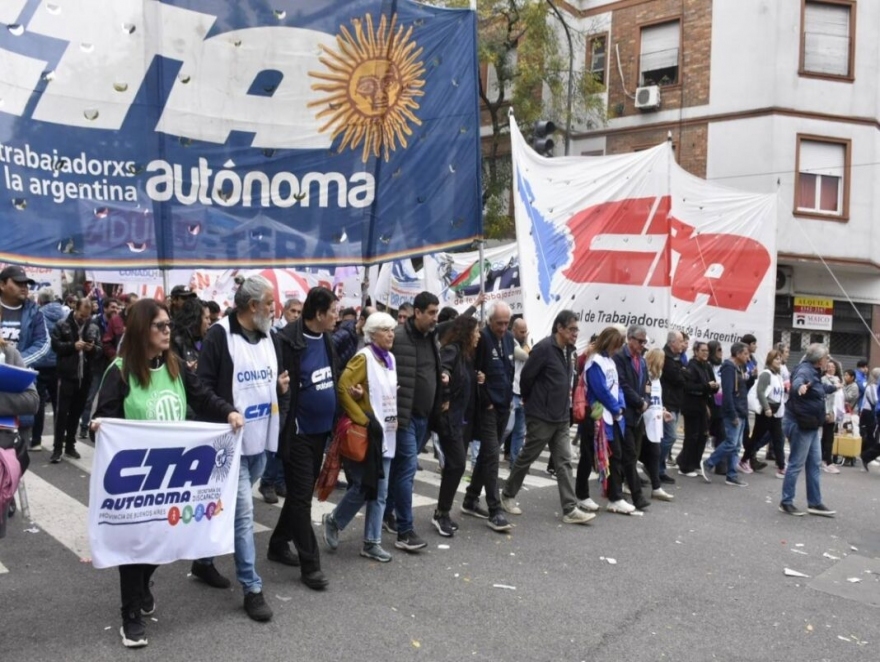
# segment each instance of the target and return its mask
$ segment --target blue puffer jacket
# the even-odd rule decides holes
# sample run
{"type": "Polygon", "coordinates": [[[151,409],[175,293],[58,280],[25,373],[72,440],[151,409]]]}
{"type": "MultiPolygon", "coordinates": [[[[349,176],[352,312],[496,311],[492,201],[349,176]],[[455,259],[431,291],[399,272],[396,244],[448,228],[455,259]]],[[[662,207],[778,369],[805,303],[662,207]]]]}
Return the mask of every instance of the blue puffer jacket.
{"type": "MultiPolygon", "coordinates": [[[[63,306],[59,303],[53,301],[40,308],[45,321],[47,331],[50,337],[52,331],[57,323],[66,317],[63,306]]],[[[51,368],[57,366],[57,357],[55,353],[51,348],[51,341],[50,347],[48,352],[31,366],[36,369],[45,368],[51,368]]]]}

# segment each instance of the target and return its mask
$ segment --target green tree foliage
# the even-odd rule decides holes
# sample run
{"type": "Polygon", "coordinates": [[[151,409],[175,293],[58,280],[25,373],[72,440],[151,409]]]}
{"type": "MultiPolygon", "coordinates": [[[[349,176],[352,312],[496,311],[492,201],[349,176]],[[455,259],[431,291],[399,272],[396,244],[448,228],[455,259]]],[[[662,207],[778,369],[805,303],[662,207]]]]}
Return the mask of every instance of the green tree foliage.
{"type": "MultiPolygon", "coordinates": [[[[560,128],[564,128],[567,112],[567,97],[569,62],[568,44],[562,27],[546,0],[477,0],[479,62],[492,70],[497,83],[486,87],[481,79],[479,92],[483,110],[487,113],[492,132],[483,142],[483,205],[486,238],[506,238],[515,235],[510,202],[512,171],[510,159],[508,110],[512,107],[519,125],[526,134],[536,119],[553,119],[560,128]]],[[[573,71],[572,126],[583,126],[588,119],[600,123],[604,122],[603,108],[596,95],[604,90],[587,69],[573,71]]],[[[586,47],[584,36],[571,28],[574,53],[583,53],[586,47]]],[[[468,0],[429,0],[430,4],[451,7],[468,7],[468,0]]],[[[556,142],[561,145],[564,136],[556,142]]],[[[563,153],[559,146],[556,154],[563,153]]]]}

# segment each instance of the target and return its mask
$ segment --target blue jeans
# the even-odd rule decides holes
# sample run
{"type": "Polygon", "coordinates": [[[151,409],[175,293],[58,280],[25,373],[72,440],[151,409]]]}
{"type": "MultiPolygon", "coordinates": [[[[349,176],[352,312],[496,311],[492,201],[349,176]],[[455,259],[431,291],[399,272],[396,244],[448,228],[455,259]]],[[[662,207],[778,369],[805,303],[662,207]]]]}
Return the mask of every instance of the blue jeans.
{"type": "Polygon", "coordinates": [[[782,487],[782,504],[792,504],[795,496],[797,479],[802,470],[806,465],[807,506],[816,506],[822,504],[820,485],[821,446],[820,435],[821,430],[801,430],[795,421],[786,416],[783,420],[783,427],[785,434],[789,439],[790,451],[788,463],[782,487]]]}
{"type": "Polygon", "coordinates": [[[709,468],[713,468],[726,458],[727,462],[727,478],[731,480],[737,479],[737,467],[743,432],[745,427],[743,419],[739,418],[735,419],[724,417],[722,421],[725,437],[721,444],[716,448],[707,461],[709,468]],[[738,421],[738,425],[733,424],[738,421]]]}
{"type": "Polygon", "coordinates": [[[282,489],[286,489],[284,477],[283,464],[280,457],[274,452],[265,450],[266,461],[266,465],[261,477],[261,486],[281,487],[282,489]]]}
{"type": "Polygon", "coordinates": [[[413,482],[417,467],[417,452],[428,431],[428,419],[412,416],[407,427],[398,429],[396,435],[396,452],[388,473],[388,493],[385,509],[385,516],[395,515],[398,533],[405,533],[413,530],[412,496],[413,488],[413,482]]]}
{"type": "Polygon", "coordinates": [[[663,426],[663,437],[661,441],[659,463],[659,473],[662,477],[666,475],[666,462],[669,455],[676,440],[677,430],[677,426],[680,413],[675,411],[670,411],[673,417],[671,421],[664,421],[663,426]]]}
{"type": "MultiPolygon", "coordinates": [[[[342,530],[352,521],[365,502],[365,496],[361,484],[364,470],[363,463],[354,462],[343,457],[343,462],[349,482],[347,491],[332,513],[332,518],[338,528],[342,530]]],[[[364,536],[364,543],[381,543],[381,529],[388,488],[388,478],[391,467],[392,458],[383,458],[384,478],[379,481],[377,491],[377,498],[367,502],[364,536]]]]}
{"type": "MultiPolygon", "coordinates": [[[[255,568],[255,560],[256,556],[254,534],[253,501],[252,489],[263,473],[266,457],[264,453],[253,455],[241,455],[234,523],[234,558],[237,579],[241,584],[245,594],[262,592],[262,581],[255,568]]],[[[214,562],[212,557],[197,561],[206,564],[214,562]]]]}
{"type": "Polygon", "coordinates": [[[512,404],[514,415],[514,427],[511,435],[510,454],[510,466],[513,466],[523,446],[526,435],[526,424],[524,407],[522,403],[522,398],[518,395],[514,395],[512,404]]]}

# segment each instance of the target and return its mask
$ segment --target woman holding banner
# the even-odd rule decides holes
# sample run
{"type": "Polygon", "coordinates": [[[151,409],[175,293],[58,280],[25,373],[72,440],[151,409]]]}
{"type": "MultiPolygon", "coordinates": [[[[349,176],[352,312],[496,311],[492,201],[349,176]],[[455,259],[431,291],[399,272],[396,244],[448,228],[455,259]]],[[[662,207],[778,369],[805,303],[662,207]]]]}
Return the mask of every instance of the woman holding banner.
{"type": "MultiPolygon", "coordinates": [[[[171,349],[172,326],[166,307],[152,299],[139,299],[129,310],[126,322],[126,333],[116,359],[106,371],[99,389],[91,430],[97,430],[101,417],[140,420],[184,420],[188,405],[205,420],[226,420],[235,430],[243,426],[245,420],[232,406],[205,388],[193,372],[186,368],[171,349]],[[154,397],[161,392],[162,398],[154,397]]],[[[119,565],[123,625],[119,630],[125,647],[142,647],[148,644],[143,616],[154,614],[156,606],[151,590],[151,578],[157,566],[149,564],[119,565]]]]}
{"type": "Polygon", "coordinates": [[[382,522],[387,494],[390,465],[396,449],[397,411],[397,380],[395,358],[391,353],[397,321],[385,312],[375,312],[368,317],[363,328],[367,344],[351,358],[339,379],[337,394],[343,409],[354,424],[368,428],[368,448],[363,462],[356,462],[344,457],[343,462],[349,482],[345,495],[333,511],[322,518],[322,528],[324,540],[330,550],[335,552],[339,543],[339,534],[354,518],[363,505],[367,505],[361,556],[383,563],[391,561],[392,557],[381,545],[382,522]]]}

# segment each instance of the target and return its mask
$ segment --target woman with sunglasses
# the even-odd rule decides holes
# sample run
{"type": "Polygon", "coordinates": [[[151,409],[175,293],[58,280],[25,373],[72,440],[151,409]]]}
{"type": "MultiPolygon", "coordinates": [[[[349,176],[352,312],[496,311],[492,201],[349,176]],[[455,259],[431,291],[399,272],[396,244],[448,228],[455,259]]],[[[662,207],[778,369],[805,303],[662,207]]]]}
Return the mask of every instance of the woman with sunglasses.
{"type": "MultiPolygon", "coordinates": [[[[172,326],[167,309],[153,299],[139,299],[128,311],[125,336],[116,358],[104,375],[97,397],[97,403],[91,428],[96,431],[101,417],[140,420],[184,421],[188,405],[204,420],[226,421],[235,429],[242,427],[245,421],[235,408],[205,388],[196,376],[171,349],[172,326]]],[[[123,625],[120,631],[125,647],[142,647],[148,644],[143,617],[155,613],[156,603],[151,591],[151,578],[157,566],[150,564],[119,565],[123,625]]]]}

